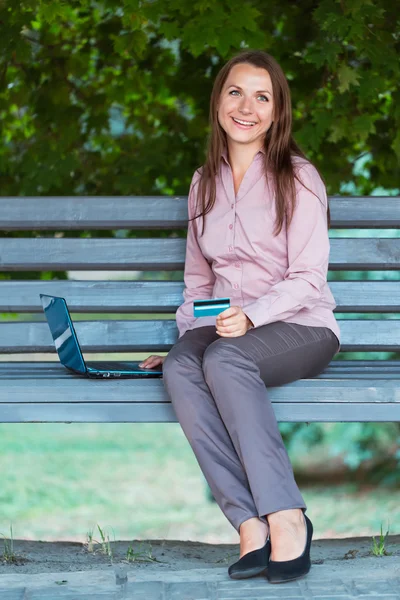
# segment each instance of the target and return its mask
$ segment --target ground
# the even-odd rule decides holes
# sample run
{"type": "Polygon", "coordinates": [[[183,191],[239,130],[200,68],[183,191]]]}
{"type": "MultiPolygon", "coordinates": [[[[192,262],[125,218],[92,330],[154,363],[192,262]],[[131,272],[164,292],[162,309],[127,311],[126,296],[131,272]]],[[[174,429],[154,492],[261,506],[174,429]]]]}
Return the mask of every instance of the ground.
{"type": "MultiPolygon", "coordinates": [[[[210,544],[193,541],[157,540],[110,541],[113,557],[113,561],[106,555],[102,553],[101,545],[94,545],[94,552],[89,552],[87,544],[75,542],[50,542],[14,540],[14,553],[17,558],[17,563],[0,560],[0,576],[6,574],[22,574],[49,573],[111,569],[117,565],[122,565],[142,573],[159,573],[163,571],[179,571],[197,569],[208,569],[226,567],[239,558],[239,544],[210,544]],[[149,551],[156,561],[135,560],[128,562],[126,557],[129,546],[137,553],[149,551]]],[[[371,557],[371,538],[367,536],[357,538],[317,539],[312,542],[311,556],[313,564],[334,563],[344,561],[349,564],[363,558],[371,557]]],[[[378,566],[396,557],[400,568],[400,535],[387,536],[385,547],[391,556],[374,557],[378,566]]]]}

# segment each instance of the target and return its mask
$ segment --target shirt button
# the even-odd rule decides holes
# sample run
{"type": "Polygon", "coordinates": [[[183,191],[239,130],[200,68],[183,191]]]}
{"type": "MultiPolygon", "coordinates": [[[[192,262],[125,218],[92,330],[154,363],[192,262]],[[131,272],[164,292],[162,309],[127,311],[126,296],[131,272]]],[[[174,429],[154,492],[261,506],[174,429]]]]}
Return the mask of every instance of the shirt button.
{"type": "Polygon", "coordinates": [[[240,263],[235,263],[235,267],[240,268],[240,263]]]}
{"type": "Polygon", "coordinates": [[[238,289],[239,285],[236,283],[233,285],[234,289],[238,289]]]}
{"type": "Polygon", "coordinates": [[[232,252],[233,251],[233,247],[231,246],[229,246],[229,251],[232,252]]]}
{"type": "Polygon", "coordinates": [[[232,223],[231,225],[230,223],[229,228],[232,229],[233,227],[232,223]]]}

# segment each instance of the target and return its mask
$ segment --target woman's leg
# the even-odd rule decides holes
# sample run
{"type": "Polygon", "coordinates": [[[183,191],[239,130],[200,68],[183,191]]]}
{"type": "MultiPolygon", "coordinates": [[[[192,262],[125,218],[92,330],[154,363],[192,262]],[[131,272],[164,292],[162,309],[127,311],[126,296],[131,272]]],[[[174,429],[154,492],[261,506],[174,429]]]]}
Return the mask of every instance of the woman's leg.
{"type": "MultiPolygon", "coordinates": [[[[282,322],[277,322],[249,330],[244,336],[218,339],[209,345],[203,355],[203,366],[204,376],[236,451],[245,470],[257,512],[260,517],[267,515],[271,530],[271,542],[273,538],[273,527],[277,531],[304,529],[304,520],[300,511],[306,512],[306,506],[295,481],[292,468],[280,434],[275,416],[266,388],[280,385],[318,374],[328,365],[338,349],[338,340],[330,329],[323,327],[312,327],[282,322]]],[[[283,558],[279,557],[279,546],[275,544],[276,555],[271,560],[290,560],[287,556],[283,558]]],[[[295,545],[292,545],[293,558],[297,555],[295,545]]],[[[285,536],[280,536],[284,547],[285,536]]]]}
{"type": "MultiPolygon", "coordinates": [[[[213,326],[206,326],[187,331],[173,346],[163,362],[163,382],[182,428],[193,450],[202,471],[220,508],[238,533],[242,522],[258,515],[250,490],[246,474],[233,446],[232,441],[216,406],[212,395],[205,381],[202,366],[204,353],[209,344],[220,338],[213,326]]],[[[261,517],[265,527],[267,527],[267,517],[261,517]]]]}
{"type": "Polygon", "coordinates": [[[245,335],[235,338],[221,338],[212,325],[186,332],[171,349],[163,365],[164,383],[184,432],[192,447],[200,466],[221,509],[238,532],[241,524],[257,515],[265,522],[268,512],[289,511],[289,507],[307,509],[294,480],[293,474],[264,385],[274,386],[317,374],[328,364],[336,351],[338,343],[333,333],[327,328],[308,327],[278,322],[249,330],[245,335]],[[266,428],[262,431],[261,445],[255,444],[250,456],[242,452],[246,445],[241,438],[243,431],[248,440],[254,440],[250,426],[250,436],[246,430],[250,421],[255,422],[255,431],[260,432],[256,415],[261,411],[266,428]],[[265,456],[265,441],[271,432],[276,444],[275,451],[265,456]],[[276,490],[267,477],[267,473],[272,474],[272,482],[284,484],[278,495],[281,499],[280,506],[276,501],[276,490]],[[249,398],[256,382],[258,402],[253,399],[248,403],[239,400],[249,398]],[[252,474],[250,486],[246,466],[252,474]],[[253,370],[253,376],[249,380],[247,371],[253,370]],[[233,378],[228,371],[234,366],[233,378]],[[258,385],[262,373],[263,386],[258,385]],[[276,472],[278,463],[282,472],[276,472]],[[207,378],[211,386],[204,383],[207,378]],[[242,370],[243,378],[237,372],[242,370]]]}

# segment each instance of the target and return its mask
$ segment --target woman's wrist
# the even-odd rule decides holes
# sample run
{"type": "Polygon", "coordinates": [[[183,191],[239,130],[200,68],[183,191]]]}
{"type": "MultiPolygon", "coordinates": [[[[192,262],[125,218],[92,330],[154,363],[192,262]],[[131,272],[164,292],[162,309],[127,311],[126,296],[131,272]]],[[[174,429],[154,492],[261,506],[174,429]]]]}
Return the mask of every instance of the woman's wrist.
{"type": "Polygon", "coordinates": [[[250,318],[246,315],[248,327],[248,329],[253,328],[254,328],[254,325],[250,318]]]}

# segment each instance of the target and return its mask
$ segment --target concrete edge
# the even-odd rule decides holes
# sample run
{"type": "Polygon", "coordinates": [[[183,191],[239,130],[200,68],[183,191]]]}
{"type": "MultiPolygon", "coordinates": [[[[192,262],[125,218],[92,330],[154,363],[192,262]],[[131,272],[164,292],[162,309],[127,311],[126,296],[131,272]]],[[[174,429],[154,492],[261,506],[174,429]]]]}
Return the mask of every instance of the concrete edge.
{"type": "MultiPolygon", "coordinates": [[[[33,588],[44,587],[54,587],[59,589],[64,586],[70,589],[75,587],[80,590],[93,588],[98,590],[111,591],[116,589],[116,571],[121,577],[127,576],[129,582],[191,582],[195,581],[212,582],[231,582],[226,567],[182,570],[178,571],[156,570],[149,572],[140,572],[127,565],[110,566],[108,571],[98,570],[32,574],[12,574],[0,575],[0,590],[25,587],[33,588]],[[60,585],[55,582],[67,582],[60,585]]],[[[398,556],[392,557],[367,557],[354,560],[339,560],[326,561],[322,564],[313,564],[310,572],[307,576],[308,581],[332,581],[336,578],[365,579],[369,581],[378,580],[398,580],[400,590],[400,560],[398,556]]]]}

